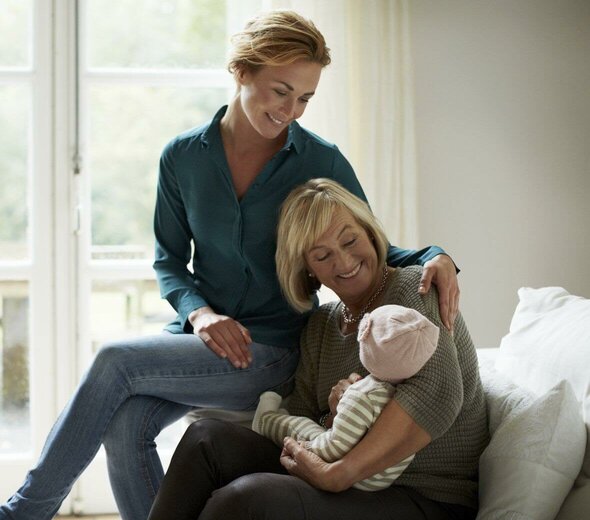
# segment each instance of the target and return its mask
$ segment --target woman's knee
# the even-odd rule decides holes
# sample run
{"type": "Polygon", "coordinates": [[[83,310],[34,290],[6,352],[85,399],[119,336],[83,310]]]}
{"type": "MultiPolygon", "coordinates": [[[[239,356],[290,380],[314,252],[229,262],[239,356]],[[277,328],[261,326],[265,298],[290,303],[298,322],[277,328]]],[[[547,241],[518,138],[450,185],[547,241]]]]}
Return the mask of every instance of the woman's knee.
{"type": "Polygon", "coordinates": [[[217,444],[221,446],[235,438],[236,429],[241,428],[232,423],[220,419],[210,418],[203,418],[191,423],[184,434],[183,441],[192,443],[205,441],[210,444],[217,444]]]}
{"type": "Polygon", "coordinates": [[[267,473],[256,473],[240,477],[212,494],[199,518],[204,520],[224,518],[256,520],[283,518],[303,518],[302,513],[296,505],[294,509],[290,503],[290,511],[286,515],[285,498],[291,494],[287,488],[290,477],[283,475],[267,473]]]}
{"type": "Polygon", "coordinates": [[[205,418],[196,421],[190,424],[184,434],[177,448],[176,452],[182,452],[183,456],[191,457],[196,452],[200,452],[204,451],[213,453],[218,452],[223,453],[224,446],[227,446],[231,438],[232,425],[222,420],[210,418],[205,418]]]}
{"type": "Polygon", "coordinates": [[[91,365],[90,371],[103,375],[107,374],[114,370],[118,370],[125,367],[128,362],[129,355],[127,347],[124,342],[114,342],[103,345],[98,351],[91,365]]]}

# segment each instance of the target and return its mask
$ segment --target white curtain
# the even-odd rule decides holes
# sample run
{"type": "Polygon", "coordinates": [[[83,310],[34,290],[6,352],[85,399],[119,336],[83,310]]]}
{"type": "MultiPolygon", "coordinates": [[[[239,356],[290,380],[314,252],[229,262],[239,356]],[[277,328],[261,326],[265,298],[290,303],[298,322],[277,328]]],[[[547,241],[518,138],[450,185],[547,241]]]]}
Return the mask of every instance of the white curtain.
{"type": "Polygon", "coordinates": [[[412,74],[410,46],[408,0],[271,0],[264,3],[265,8],[290,8],[312,19],[325,36],[332,53],[332,63],[324,72],[317,93],[301,121],[302,125],[330,141],[336,143],[352,164],[362,184],[374,212],[382,223],[391,242],[402,247],[417,247],[417,190],[414,131],[412,74]]]}

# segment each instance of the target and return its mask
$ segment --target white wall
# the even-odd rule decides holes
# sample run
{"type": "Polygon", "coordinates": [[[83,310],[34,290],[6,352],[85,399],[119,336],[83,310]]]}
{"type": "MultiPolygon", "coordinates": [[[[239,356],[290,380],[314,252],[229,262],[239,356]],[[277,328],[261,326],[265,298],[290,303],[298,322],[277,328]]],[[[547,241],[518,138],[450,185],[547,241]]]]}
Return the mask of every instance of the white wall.
{"type": "Polygon", "coordinates": [[[590,2],[586,0],[411,0],[411,24],[415,82],[416,123],[419,182],[419,238],[421,244],[436,243],[445,247],[461,267],[462,311],[477,346],[497,346],[508,329],[519,287],[561,285],[571,292],[590,297],[590,39],[590,2]]]}

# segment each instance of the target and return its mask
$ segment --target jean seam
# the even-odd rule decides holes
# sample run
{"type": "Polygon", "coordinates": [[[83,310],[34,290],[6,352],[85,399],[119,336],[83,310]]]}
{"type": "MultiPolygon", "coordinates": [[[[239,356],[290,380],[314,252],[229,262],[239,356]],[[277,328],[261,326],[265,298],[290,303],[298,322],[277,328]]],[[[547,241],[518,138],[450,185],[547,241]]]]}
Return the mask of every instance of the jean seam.
{"type": "MultiPolygon", "coordinates": [[[[199,372],[171,374],[128,375],[130,387],[133,387],[133,384],[139,382],[145,382],[146,380],[167,379],[177,379],[199,377],[199,378],[216,377],[223,374],[229,374],[238,372],[243,373],[255,373],[259,371],[266,371],[278,365],[286,363],[289,357],[295,353],[293,352],[289,352],[271,363],[262,366],[252,367],[248,367],[244,369],[239,369],[234,367],[228,363],[228,368],[223,370],[218,370],[214,372],[199,372]]],[[[137,394],[131,393],[129,395],[135,395],[137,394]]]]}
{"type": "Polygon", "coordinates": [[[166,400],[159,400],[149,414],[145,414],[144,419],[139,437],[137,441],[142,462],[141,473],[147,488],[150,489],[154,499],[158,491],[154,487],[150,476],[150,472],[148,467],[147,450],[141,448],[146,436],[146,431],[148,430],[153,418],[161,408],[165,406],[167,402],[166,400]]]}
{"type": "MultiPolygon", "coordinates": [[[[98,446],[94,453],[85,459],[76,467],[80,468],[76,470],[69,480],[72,483],[67,485],[56,493],[56,498],[58,499],[57,508],[55,504],[49,505],[42,511],[46,515],[51,514],[51,518],[56,513],[75,483],[78,479],[84,470],[92,461],[100,448],[101,443],[99,442],[98,446]],[[51,512],[55,509],[55,513],[51,512]]],[[[112,418],[118,408],[113,405],[110,409],[110,417],[112,418]]],[[[101,440],[104,430],[100,437],[101,440]]],[[[106,432],[106,425],[105,430],[106,432]]]]}

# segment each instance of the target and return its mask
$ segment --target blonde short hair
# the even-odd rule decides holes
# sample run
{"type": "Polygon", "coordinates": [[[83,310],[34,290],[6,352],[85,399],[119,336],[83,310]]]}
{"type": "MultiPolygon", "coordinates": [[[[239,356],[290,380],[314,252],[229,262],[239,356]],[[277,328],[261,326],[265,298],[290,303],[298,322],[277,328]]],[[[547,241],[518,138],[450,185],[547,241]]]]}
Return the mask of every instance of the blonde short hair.
{"type": "Polygon", "coordinates": [[[277,231],[277,247],[275,256],[278,278],[284,295],[291,306],[299,312],[305,312],[313,307],[313,297],[319,286],[317,280],[309,276],[305,259],[305,255],[330,225],[334,214],[340,209],[348,211],[373,240],[380,265],[385,263],[389,244],[381,225],[371,211],[368,204],[351,193],[334,180],[323,178],[315,178],[294,189],[283,202],[280,213],[277,231]]]}
{"type": "Polygon", "coordinates": [[[232,48],[230,52],[228,63],[228,70],[233,73],[239,69],[244,68],[254,71],[264,66],[286,65],[294,62],[300,58],[326,66],[331,62],[330,51],[326,44],[324,37],[311,21],[292,11],[284,10],[276,10],[260,14],[248,22],[243,31],[237,33],[231,37],[232,48]]]}

